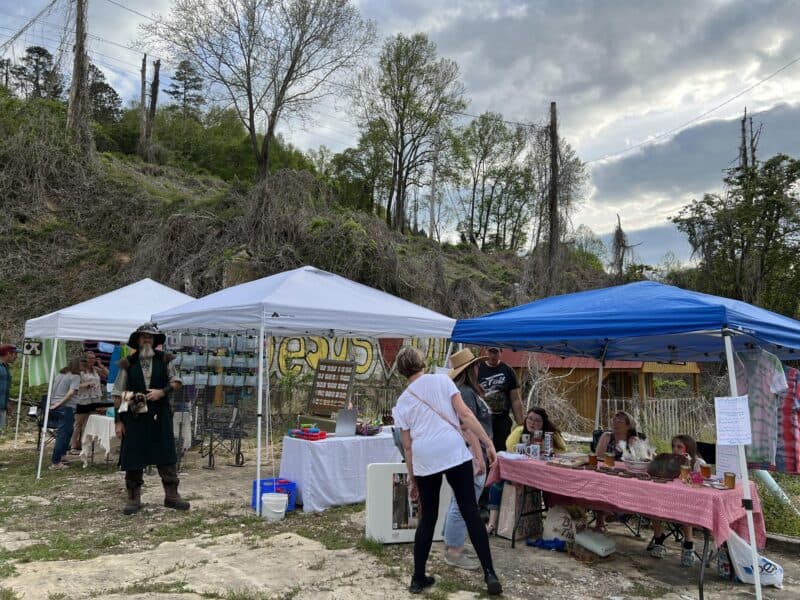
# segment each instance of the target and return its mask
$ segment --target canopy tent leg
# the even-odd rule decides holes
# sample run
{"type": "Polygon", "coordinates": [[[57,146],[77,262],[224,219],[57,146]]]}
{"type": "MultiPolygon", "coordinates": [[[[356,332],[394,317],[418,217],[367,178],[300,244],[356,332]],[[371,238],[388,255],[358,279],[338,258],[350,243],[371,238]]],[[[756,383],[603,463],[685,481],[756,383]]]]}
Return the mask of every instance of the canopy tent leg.
{"type": "Polygon", "coordinates": [[[17,407],[16,421],[14,441],[14,448],[17,448],[17,443],[20,420],[21,405],[23,388],[24,383],[25,371],[27,355],[23,354],[22,362],[21,367],[21,372],[19,384],[19,389],[17,407]]]}
{"type": "Polygon", "coordinates": [[[50,369],[47,395],[44,412],[44,417],[41,434],[41,439],[37,472],[37,480],[41,478],[42,463],[47,434],[47,427],[54,380],[56,359],[58,348],[59,339],[55,338],[53,343],[51,364],[50,369]]]}
{"type": "MultiPolygon", "coordinates": [[[[267,364],[265,383],[266,392],[265,399],[266,442],[269,450],[269,457],[271,464],[271,475],[273,479],[277,478],[275,471],[274,446],[272,436],[273,434],[271,424],[271,387],[269,373],[269,364],[267,364]]],[[[264,339],[271,344],[272,340],[272,336],[271,335],[264,339]]],[[[269,354],[265,352],[265,354],[268,362],[269,360],[269,354]]]]}
{"type": "Polygon", "coordinates": [[[261,471],[262,463],[261,455],[262,441],[262,422],[263,400],[264,359],[264,317],[262,312],[261,324],[259,334],[259,358],[258,381],[257,420],[257,446],[256,469],[256,503],[257,513],[260,517],[262,513],[260,494],[261,471]]]}
{"type": "Polygon", "coordinates": [[[447,351],[443,362],[442,367],[446,367],[448,363],[448,361],[452,353],[453,348],[454,344],[451,340],[448,345],[447,351]]]}
{"type": "Polygon", "coordinates": [[[604,361],[601,361],[598,371],[597,387],[596,392],[595,425],[595,430],[600,428],[601,409],[602,397],[601,399],[604,365],[604,361]]]}
{"type": "MultiPolygon", "coordinates": [[[[754,523],[752,511],[752,501],[744,445],[738,445],[739,468],[742,474],[743,484],[743,501],[747,522],[753,570],[755,591],[757,600],[761,600],[762,594],[760,580],[759,558],[757,550],[754,523]]],[[[739,396],[736,379],[731,336],[731,332],[725,328],[722,332],[724,342],[731,396],[739,396]]]]}

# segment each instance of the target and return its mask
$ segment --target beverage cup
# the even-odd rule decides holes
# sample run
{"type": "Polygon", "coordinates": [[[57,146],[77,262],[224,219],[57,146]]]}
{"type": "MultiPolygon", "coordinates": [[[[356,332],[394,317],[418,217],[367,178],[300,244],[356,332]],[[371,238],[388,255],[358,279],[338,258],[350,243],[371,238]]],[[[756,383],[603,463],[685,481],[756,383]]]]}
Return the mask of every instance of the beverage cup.
{"type": "Polygon", "coordinates": [[[594,453],[590,453],[588,456],[589,463],[588,461],[589,466],[596,467],[598,463],[597,459],[597,455],[594,453]]]}
{"type": "Polygon", "coordinates": [[[526,433],[522,433],[521,436],[520,442],[526,445],[530,444],[530,434],[526,433]]]}
{"type": "Polygon", "coordinates": [[[736,474],[732,472],[724,472],[724,484],[727,489],[734,489],[736,484],[736,474]]]}
{"type": "Polygon", "coordinates": [[[614,468],[615,464],[615,454],[612,452],[607,452],[604,456],[604,462],[605,466],[610,468],[614,468]]]}
{"type": "Polygon", "coordinates": [[[700,472],[704,479],[709,479],[711,476],[711,466],[706,464],[705,465],[701,465],[700,470],[700,472]]]}
{"type": "Polygon", "coordinates": [[[532,458],[540,458],[540,446],[534,444],[530,444],[525,449],[525,454],[532,458]]]}
{"type": "Polygon", "coordinates": [[[543,439],[543,431],[541,430],[535,430],[533,433],[532,443],[541,443],[543,439]]]}
{"type": "Polygon", "coordinates": [[[681,465],[680,470],[680,479],[683,481],[687,481],[689,478],[690,467],[687,465],[681,465]]]}
{"type": "Polygon", "coordinates": [[[515,452],[519,454],[525,454],[526,445],[521,443],[517,443],[514,447],[515,452]]]}

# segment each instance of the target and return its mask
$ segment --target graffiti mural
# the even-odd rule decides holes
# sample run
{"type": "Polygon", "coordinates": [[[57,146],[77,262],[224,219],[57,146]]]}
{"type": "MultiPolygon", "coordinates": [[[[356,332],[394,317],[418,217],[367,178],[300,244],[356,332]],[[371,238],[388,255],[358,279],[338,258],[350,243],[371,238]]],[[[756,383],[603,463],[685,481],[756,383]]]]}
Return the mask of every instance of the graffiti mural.
{"type": "Polygon", "coordinates": [[[310,337],[294,337],[272,338],[268,350],[270,371],[277,374],[280,378],[287,376],[299,376],[305,373],[313,373],[321,359],[353,361],[356,365],[355,376],[358,381],[381,377],[387,380],[394,374],[396,355],[402,346],[409,343],[422,351],[429,365],[443,366],[447,352],[448,344],[446,339],[430,338],[413,338],[409,341],[398,339],[382,339],[378,341],[360,338],[329,338],[314,336],[310,337]]]}

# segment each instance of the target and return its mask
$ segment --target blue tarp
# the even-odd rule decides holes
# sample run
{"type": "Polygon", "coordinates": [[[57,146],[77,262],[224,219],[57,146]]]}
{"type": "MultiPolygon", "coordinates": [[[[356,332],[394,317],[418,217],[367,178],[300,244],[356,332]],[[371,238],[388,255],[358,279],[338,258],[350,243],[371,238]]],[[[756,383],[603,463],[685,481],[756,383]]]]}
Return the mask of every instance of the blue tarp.
{"type": "Polygon", "coordinates": [[[734,351],[758,346],[784,359],[800,359],[800,322],[744,302],[686,290],[649,281],[551,297],[476,318],[458,320],[451,338],[457,342],[553,353],[557,355],[580,355],[598,358],[661,361],[724,361],[724,347],[721,333],[724,328],[731,329],[734,351]]]}

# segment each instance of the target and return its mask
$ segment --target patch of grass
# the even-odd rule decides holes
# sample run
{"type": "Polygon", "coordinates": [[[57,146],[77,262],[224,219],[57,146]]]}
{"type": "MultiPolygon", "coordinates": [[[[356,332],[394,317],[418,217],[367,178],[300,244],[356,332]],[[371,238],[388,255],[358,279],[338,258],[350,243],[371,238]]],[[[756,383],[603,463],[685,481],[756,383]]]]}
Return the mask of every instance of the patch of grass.
{"type": "Polygon", "coordinates": [[[12,590],[4,587],[0,587],[0,600],[21,600],[21,597],[12,590]]]}
{"type": "Polygon", "coordinates": [[[185,581],[165,582],[157,582],[141,581],[119,588],[97,592],[92,596],[94,597],[115,594],[124,594],[128,595],[137,594],[156,594],[179,593],[188,593],[192,592],[186,588],[187,584],[185,581]]]}
{"type": "Polygon", "coordinates": [[[62,593],[51,593],[49,594],[48,595],[48,600],[68,600],[69,598],[66,594],[62,593]]]}
{"type": "Polygon", "coordinates": [[[14,565],[9,562],[0,554],[0,579],[4,579],[16,575],[17,571],[14,565]]]}
{"type": "Polygon", "coordinates": [[[358,542],[356,546],[359,549],[365,551],[378,557],[382,556],[384,553],[384,544],[377,540],[363,536],[358,542]]]}
{"type": "Polygon", "coordinates": [[[639,597],[650,598],[659,598],[670,592],[669,588],[658,586],[648,586],[639,581],[635,581],[632,587],[627,591],[630,595],[639,597]]]}
{"type": "MultiPolygon", "coordinates": [[[[757,486],[765,521],[767,531],[784,535],[800,537],[800,517],[792,511],[792,509],[779,501],[766,487],[760,480],[754,479],[757,486]]],[[[796,507],[800,498],[800,482],[793,481],[791,477],[774,475],[775,480],[787,494],[790,498],[794,498],[796,507]]]]}

